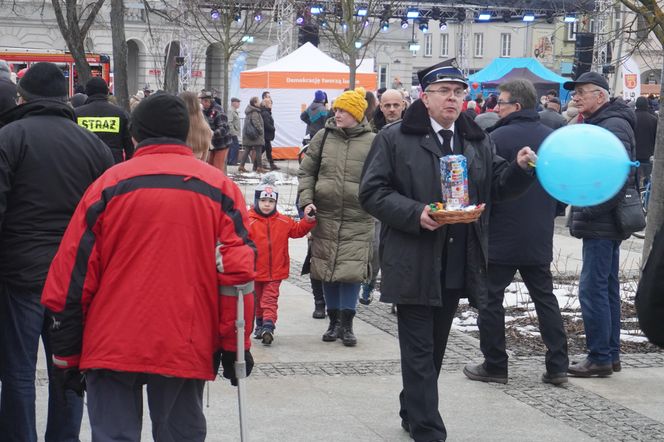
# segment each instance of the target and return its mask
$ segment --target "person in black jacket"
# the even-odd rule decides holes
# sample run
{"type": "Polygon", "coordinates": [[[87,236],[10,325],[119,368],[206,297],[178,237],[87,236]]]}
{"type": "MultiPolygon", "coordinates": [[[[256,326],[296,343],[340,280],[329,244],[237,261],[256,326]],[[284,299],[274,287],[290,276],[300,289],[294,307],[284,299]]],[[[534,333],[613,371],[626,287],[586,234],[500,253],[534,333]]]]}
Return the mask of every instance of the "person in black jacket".
{"type": "MultiPolygon", "coordinates": [[[[541,379],[546,383],[561,384],[567,382],[567,370],[569,362],[567,352],[567,339],[558,302],[553,292],[553,280],[550,268],[552,259],[554,220],[556,216],[557,201],[548,195],[537,181],[525,194],[514,200],[496,203],[492,207],[489,224],[489,297],[487,307],[479,310],[480,347],[484,356],[484,363],[477,365],[467,365],[463,371],[470,379],[488,382],[507,383],[508,363],[505,341],[505,327],[503,302],[505,289],[512,281],[517,270],[520,274],[534,303],[537,314],[541,336],[547,348],[546,359],[546,370],[541,379]]],[[[536,151],[552,130],[540,122],[540,117],[536,111],[537,93],[530,81],[518,79],[501,84],[497,108],[501,119],[490,131],[490,136],[496,147],[496,154],[509,161],[513,161],[519,149],[527,145],[536,151]]]]}
{"type": "Polygon", "coordinates": [[[272,114],[272,99],[268,96],[262,100],[260,108],[264,126],[264,139],[265,143],[264,148],[267,160],[269,164],[270,170],[276,170],[280,169],[275,165],[272,155],[272,147],[271,142],[274,140],[276,131],[275,124],[272,114]]]}
{"type": "Polygon", "coordinates": [[[399,399],[402,425],[417,442],[446,440],[447,432],[438,408],[438,380],[450,328],[460,297],[470,297],[472,306],[483,307],[487,299],[488,219],[492,202],[504,198],[519,196],[535,180],[528,162],[535,160],[535,153],[526,146],[517,153],[516,160],[510,163],[495,155],[493,144],[485,132],[460,110],[469,83],[458,68],[446,61],[417,73],[425,93],[406,110],[403,120],[383,128],[376,136],[364,165],[359,196],[363,208],[381,222],[381,302],[396,303],[403,386],[399,399]],[[441,225],[431,218],[429,204],[442,199],[439,158],[450,153],[463,154],[467,159],[469,198],[471,204],[486,203],[485,212],[476,223],[441,225]]]}
{"type": "MultiPolygon", "coordinates": [[[[635,175],[631,172],[622,190],[606,202],[590,207],[572,207],[570,234],[583,240],[583,262],[579,284],[579,296],[589,354],[584,360],[569,367],[568,373],[579,377],[608,376],[621,369],[620,358],[620,304],[619,257],[621,241],[628,238],[631,234],[620,231],[615,220],[615,208],[624,198],[627,186],[635,186],[635,175]]],[[[579,76],[577,80],[564,83],[565,89],[574,91],[573,99],[584,118],[584,123],[596,125],[608,130],[618,137],[623,144],[630,158],[634,159],[635,139],[634,130],[636,123],[635,113],[619,98],[609,99],[608,83],[600,73],[588,72],[579,76]]]]}
{"type": "Polygon", "coordinates": [[[636,100],[636,108],[635,112],[636,118],[635,138],[636,144],[636,158],[640,163],[638,170],[638,175],[640,187],[643,187],[645,181],[650,179],[652,168],[651,158],[654,154],[656,136],[658,120],[657,116],[650,111],[648,101],[645,97],[638,97],[636,100]]]}
{"type": "Polygon", "coordinates": [[[109,102],[109,89],[104,79],[100,77],[93,77],[86,83],[85,90],[87,97],[84,105],[75,109],[77,121],[79,125],[95,133],[111,150],[116,164],[131,158],[134,151],[134,147],[129,130],[129,116],[123,109],[109,102]]]}
{"type": "Polygon", "coordinates": [[[67,103],[68,83],[61,70],[53,63],[38,63],[31,66],[19,82],[19,106],[2,116],[6,124],[0,131],[0,379],[2,385],[0,407],[0,437],[4,440],[37,440],[35,417],[35,378],[40,335],[44,342],[49,379],[48,418],[45,440],[78,440],[84,401],[71,391],[65,392],[65,385],[77,384],[82,395],[81,377],[65,379],[64,371],[53,365],[48,336],[50,328],[59,325],[48,323],[40,299],[47,272],[69,221],[81,197],[88,186],[115,162],[110,150],[95,134],[76,125],[74,111],[67,103]]]}
{"type": "Polygon", "coordinates": [[[212,144],[208,158],[208,163],[212,165],[225,173],[227,169],[226,162],[226,157],[233,140],[230,130],[227,116],[219,104],[217,104],[214,98],[214,94],[210,91],[202,90],[199,96],[200,101],[203,108],[203,112],[213,133],[212,138],[212,144]]]}
{"type": "Polygon", "coordinates": [[[11,80],[11,74],[9,66],[7,62],[3,60],[0,60],[0,114],[16,106],[17,89],[15,84],[11,80]]]}
{"type": "Polygon", "coordinates": [[[645,265],[638,285],[635,302],[640,328],[652,343],[664,349],[664,292],[661,287],[664,287],[664,229],[660,228],[653,240],[652,246],[645,265]]]}

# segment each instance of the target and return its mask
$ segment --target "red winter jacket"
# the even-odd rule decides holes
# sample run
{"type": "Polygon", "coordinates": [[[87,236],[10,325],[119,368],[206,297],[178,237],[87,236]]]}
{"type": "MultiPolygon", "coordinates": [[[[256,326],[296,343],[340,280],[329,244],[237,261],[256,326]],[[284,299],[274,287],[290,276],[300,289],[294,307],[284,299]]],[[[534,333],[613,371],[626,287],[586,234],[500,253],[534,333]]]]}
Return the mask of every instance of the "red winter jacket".
{"type": "MultiPolygon", "coordinates": [[[[53,313],[54,327],[51,338],[55,364],[61,367],[78,366],[82,369],[100,368],[121,371],[151,373],[184,378],[214,379],[212,357],[217,349],[236,350],[236,297],[219,295],[219,286],[232,286],[252,281],[255,276],[255,247],[248,237],[248,219],[243,197],[238,187],[218,170],[196,159],[190,148],[171,139],[160,139],[168,144],[139,146],[133,158],[109,169],[87,189],[73,216],[50,268],[41,301],[53,313]],[[221,259],[217,265],[214,249],[218,242],[221,259]]],[[[245,319],[249,325],[253,320],[253,295],[245,296],[245,319]]],[[[249,348],[251,327],[245,329],[245,348],[249,348]]]]}
{"type": "Polygon", "coordinates": [[[250,237],[256,245],[258,253],[256,281],[273,281],[287,279],[289,275],[290,261],[288,243],[288,238],[299,238],[305,236],[317,223],[304,220],[297,222],[291,218],[277,212],[267,217],[258,214],[253,207],[249,212],[249,223],[250,237]]]}

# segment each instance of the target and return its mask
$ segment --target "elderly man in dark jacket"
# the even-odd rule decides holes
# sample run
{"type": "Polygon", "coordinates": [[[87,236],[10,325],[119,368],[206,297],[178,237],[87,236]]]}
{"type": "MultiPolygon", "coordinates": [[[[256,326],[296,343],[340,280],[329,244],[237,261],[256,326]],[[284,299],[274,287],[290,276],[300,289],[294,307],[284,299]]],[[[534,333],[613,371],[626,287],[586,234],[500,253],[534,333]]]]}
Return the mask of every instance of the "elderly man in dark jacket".
{"type": "Polygon", "coordinates": [[[134,147],[129,130],[129,117],[126,111],[108,101],[109,95],[109,89],[104,79],[99,77],[93,77],[86,83],[85,92],[87,99],[84,105],[76,108],[77,124],[95,133],[111,150],[116,164],[131,158],[134,151],[134,147]]]}
{"type": "MultiPolygon", "coordinates": [[[[546,371],[541,378],[545,383],[561,384],[567,382],[568,357],[566,336],[557,299],[553,293],[553,284],[550,266],[553,256],[553,238],[557,201],[548,195],[539,183],[535,183],[525,194],[514,200],[497,203],[493,205],[489,223],[489,294],[487,307],[479,310],[480,347],[484,356],[484,363],[477,365],[467,365],[463,371],[470,379],[487,382],[507,383],[508,363],[505,341],[505,327],[503,301],[505,288],[511,283],[517,269],[521,275],[535,306],[542,338],[547,348],[546,371]]],[[[496,147],[496,154],[513,162],[519,149],[527,145],[537,151],[540,145],[553,130],[540,122],[540,116],[536,113],[537,93],[530,81],[518,79],[499,85],[500,94],[497,107],[501,120],[491,129],[490,136],[496,147]]]]}
{"type": "MultiPolygon", "coordinates": [[[[589,353],[586,359],[569,367],[568,372],[573,375],[583,377],[598,376],[603,377],[621,369],[620,358],[620,307],[619,254],[621,241],[629,237],[631,232],[622,232],[616,224],[615,209],[624,197],[627,186],[635,186],[635,174],[631,173],[623,188],[611,199],[598,205],[587,207],[572,207],[570,232],[574,237],[583,239],[583,264],[579,284],[579,297],[589,353]]],[[[581,75],[577,80],[564,83],[566,90],[574,90],[573,98],[586,124],[593,124],[608,130],[618,137],[623,144],[630,158],[634,159],[636,118],[634,112],[620,99],[609,99],[608,82],[599,73],[589,72],[581,75]]]]}
{"type": "Polygon", "coordinates": [[[650,111],[647,99],[639,96],[636,100],[636,111],[635,109],[636,121],[635,137],[636,145],[636,158],[640,163],[638,173],[641,187],[643,185],[644,180],[649,180],[652,169],[651,156],[653,156],[657,129],[658,119],[656,115],[650,111]]]}
{"type": "Polygon", "coordinates": [[[111,150],[94,134],[76,125],[73,109],[66,103],[68,92],[67,80],[60,69],[53,63],[38,63],[31,66],[19,82],[20,105],[2,116],[7,124],[0,131],[0,381],[2,385],[0,407],[0,439],[14,441],[37,441],[35,414],[35,378],[40,335],[44,342],[49,380],[48,417],[45,436],[38,440],[78,441],[84,401],[70,390],[65,396],[63,371],[52,363],[49,336],[51,327],[56,325],[47,320],[40,299],[47,272],[69,221],[86,188],[108,168],[114,164],[111,150]]]}
{"type": "Polygon", "coordinates": [[[534,181],[528,163],[534,159],[535,153],[527,147],[519,151],[514,162],[509,163],[493,153],[493,145],[486,133],[460,110],[468,84],[461,71],[448,61],[439,64],[418,73],[424,92],[423,97],[408,108],[402,121],[392,124],[378,133],[364,167],[360,188],[360,200],[363,208],[382,223],[381,240],[381,302],[397,303],[397,308],[403,387],[400,397],[400,414],[403,426],[416,441],[446,440],[446,430],[438,409],[438,393],[437,382],[451,324],[460,297],[470,297],[474,306],[486,305],[487,293],[488,222],[492,201],[521,193],[534,181]],[[468,165],[469,200],[473,204],[486,203],[485,214],[474,224],[440,225],[429,216],[429,203],[442,200],[439,159],[452,153],[465,155],[468,165]]]}

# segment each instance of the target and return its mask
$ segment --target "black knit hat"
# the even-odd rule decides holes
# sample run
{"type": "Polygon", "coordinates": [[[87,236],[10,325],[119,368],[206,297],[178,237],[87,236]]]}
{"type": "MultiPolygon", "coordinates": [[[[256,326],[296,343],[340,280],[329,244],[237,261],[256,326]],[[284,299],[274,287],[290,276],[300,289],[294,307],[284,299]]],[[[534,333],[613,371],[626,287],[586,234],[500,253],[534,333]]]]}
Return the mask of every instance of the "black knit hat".
{"type": "Polygon", "coordinates": [[[17,88],[20,94],[24,99],[29,100],[46,97],[65,99],[68,95],[68,83],[63,73],[55,64],[48,62],[41,62],[31,65],[19,82],[17,88]]]}
{"type": "Polygon", "coordinates": [[[130,133],[136,141],[140,142],[148,138],[158,138],[165,137],[178,139],[182,141],[186,141],[189,129],[189,117],[186,105],[182,99],[176,96],[163,92],[158,92],[143,99],[133,111],[131,117],[130,133]]]}
{"type": "Polygon", "coordinates": [[[108,95],[109,91],[108,85],[104,79],[100,77],[93,77],[86,83],[85,90],[85,94],[89,96],[95,95],[97,94],[108,95]]]}

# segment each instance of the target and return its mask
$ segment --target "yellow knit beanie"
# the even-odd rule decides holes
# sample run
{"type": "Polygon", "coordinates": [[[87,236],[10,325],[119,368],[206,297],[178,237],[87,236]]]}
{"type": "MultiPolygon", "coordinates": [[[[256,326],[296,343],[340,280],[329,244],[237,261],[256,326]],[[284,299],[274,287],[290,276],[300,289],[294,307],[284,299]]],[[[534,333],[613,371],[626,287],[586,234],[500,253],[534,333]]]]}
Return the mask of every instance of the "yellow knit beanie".
{"type": "Polygon", "coordinates": [[[334,101],[333,106],[334,108],[343,110],[351,114],[359,123],[364,119],[364,113],[368,106],[368,104],[365,98],[366,93],[365,88],[359,87],[354,90],[345,91],[338,97],[334,101]]]}

